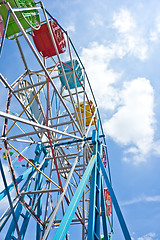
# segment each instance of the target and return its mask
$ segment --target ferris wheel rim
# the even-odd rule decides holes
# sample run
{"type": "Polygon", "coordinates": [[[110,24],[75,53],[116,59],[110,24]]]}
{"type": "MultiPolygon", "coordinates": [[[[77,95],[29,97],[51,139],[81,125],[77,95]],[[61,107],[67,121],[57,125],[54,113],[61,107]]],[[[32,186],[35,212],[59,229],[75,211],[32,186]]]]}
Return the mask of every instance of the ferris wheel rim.
{"type": "MultiPolygon", "coordinates": [[[[70,179],[72,176],[72,171],[74,171],[75,170],[75,172],[79,178],[79,182],[80,181],[82,177],[80,175],[84,173],[85,166],[79,164],[79,168],[78,170],[78,166],[76,170],[72,167],[76,165],[80,160],[79,152],[81,152],[83,148],[83,145],[87,144],[88,153],[87,153],[89,157],[92,152],[91,145],[90,147],[91,141],[93,139],[87,138],[89,133],[92,129],[97,129],[96,119],[97,117],[96,118],[97,111],[99,116],[99,111],[97,105],[93,96],[93,100],[96,105],[94,111],[92,109],[90,101],[87,95],[86,90],[83,86],[82,83],[81,86],[82,87],[84,94],[83,103],[84,109],[82,112],[81,109],[81,105],[76,84],[76,78],[81,83],[76,72],[74,69],[72,56],[70,52],[71,66],[67,65],[72,69],[73,78],[75,86],[75,96],[73,93],[68,83],[68,80],[65,73],[65,69],[63,69],[63,65],[65,65],[65,63],[61,61],[58,61],[56,65],[49,72],[46,66],[37,58],[38,62],[39,62],[43,72],[44,72],[45,78],[48,79],[41,84],[40,85],[40,81],[34,84],[29,82],[23,78],[30,76],[28,75],[33,75],[34,77],[34,74],[38,76],[38,72],[27,71],[24,75],[23,77],[19,77],[17,81],[12,83],[11,85],[7,84],[5,80],[3,78],[3,82],[5,83],[9,90],[9,93],[15,97],[17,93],[19,97],[15,99],[22,103],[21,104],[23,111],[20,115],[20,117],[17,116],[12,113],[11,115],[9,112],[9,105],[10,105],[9,101],[11,101],[10,95],[9,94],[8,100],[9,104],[5,115],[0,112],[0,116],[6,117],[4,118],[7,119],[11,119],[15,121],[19,121],[22,123],[29,124],[35,128],[35,132],[32,134],[34,135],[36,131],[37,130],[39,141],[35,142],[30,142],[31,145],[37,144],[38,145],[43,145],[43,140],[41,143],[41,137],[43,134],[42,130],[43,128],[47,136],[48,134],[48,140],[51,136],[53,140],[53,135],[51,135],[51,132],[55,132],[54,133],[56,137],[56,134],[66,135],[70,139],[73,141],[63,142],[67,145],[65,145],[65,150],[67,149],[69,153],[69,151],[67,148],[70,143],[72,142],[76,147],[76,151],[79,153],[75,153],[75,151],[73,148],[70,155],[73,154],[73,155],[77,154],[77,156],[73,165],[70,162],[70,166],[66,164],[69,164],[66,160],[62,161],[59,159],[62,158],[67,159],[63,157],[63,153],[67,154],[66,153],[63,148],[63,144],[61,144],[60,138],[58,139],[54,139],[56,144],[52,145],[54,144],[49,140],[46,144],[44,141],[44,145],[48,150],[49,148],[49,155],[52,151],[52,159],[54,159],[53,148],[53,146],[55,151],[57,146],[58,148],[59,146],[58,153],[58,157],[56,156],[59,162],[58,170],[60,178],[64,180],[67,185],[64,186],[69,186],[69,180],[66,178],[70,179]],[[40,92],[36,91],[34,95],[34,97],[33,101],[32,99],[27,100],[26,104],[24,104],[21,97],[20,96],[20,89],[14,90],[14,87],[22,81],[24,81],[24,86],[25,84],[27,85],[23,87],[23,89],[26,94],[27,98],[30,98],[29,95],[27,88],[31,90],[33,87],[33,90],[43,85],[47,84],[49,90],[49,87],[50,85],[54,90],[59,98],[59,107],[60,109],[63,105],[63,108],[65,108],[66,115],[67,113],[72,121],[71,125],[72,125],[73,130],[73,134],[67,133],[67,129],[65,130],[66,132],[56,130],[56,128],[60,127],[60,125],[58,125],[59,121],[59,114],[57,117],[57,124],[55,125],[55,129],[51,128],[50,125],[49,121],[55,120],[53,119],[54,115],[50,117],[50,120],[47,116],[47,115],[49,111],[49,105],[47,107],[47,112],[46,114],[44,110],[44,120],[42,124],[39,124],[38,120],[31,110],[26,109],[36,102],[36,98],[40,92]],[[54,71],[55,67],[57,67],[58,63],[59,64],[62,70],[62,76],[64,77],[67,88],[68,94],[71,100],[71,104],[73,111],[70,110],[70,107],[67,106],[66,100],[64,100],[63,96],[59,90],[57,88],[51,76],[52,70],[54,71]],[[91,111],[91,115],[89,115],[89,119],[90,119],[88,126],[86,124],[85,111],[85,106],[87,102],[88,106],[88,107],[91,111]],[[30,120],[25,120],[23,113],[27,113],[26,114],[29,119],[30,120]],[[61,170],[60,165],[63,168],[61,169],[66,168],[66,170],[61,172],[61,170]],[[94,124],[95,124],[92,128],[91,126],[93,121],[95,121],[94,124]],[[77,97],[77,107],[75,104],[75,100],[77,97]],[[82,145],[78,144],[77,144],[79,139],[82,145]],[[87,141],[88,139],[90,139],[89,140],[88,144],[87,141]],[[76,129],[77,131],[79,133],[76,133],[76,129]],[[79,176],[77,173],[79,171],[79,176]],[[87,101],[84,100],[87,99],[87,101]],[[73,140],[76,139],[78,140],[73,140]]],[[[13,133],[12,136],[11,136],[7,134],[11,131],[7,132],[3,135],[4,139],[4,148],[6,152],[8,159],[7,159],[10,166],[10,171],[13,171],[13,175],[12,176],[14,184],[16,190],[17,198],[19,197],[19,199],[24,208],[25,208],[36,221],[43,229],[45,229],[48,223],[48,233],[46,232],[44,236],[47,235],[52,227],[55,215],[56,215],[56,211],[60,210],[59,209],[57,204],[57,210],[51,211],[52,216],[51,214],[49,218],[44,217],[45,221],[42,221],[36,213],[31,209],[30,208],[28,204],[24,199],[23,201],[23,196],[27,195],[28,194],[41,194],[46,194],[44,193],[54,192],[54,190],[52,191],[49,188],[49,184],[53,183],[55,186],[56,184],[51,178],[46,175],[40,170],[43,166],[42,162],[43,164],[47,158],[48,161],[47,157],[43,159],[40,163],[41,164],[37,166],[30,161],[30,159],[27,159],[23,153],[22,155],[20,151],[14,149],[14,147],[9,141],[16,139],[17,139],[18,135],[21,138],[27,134],[31,137],[31,133],[33,132],[27,132],[22,134],[16,135],[14,137],[13,133]],[[11,158],[9,151],[8,146],[15,150],[18,154],[26,160],[31,166],[30,165],[30,170],[32,165],[35,171],[34,174],[32,175],[36,174],[36,178],[37,177],[39,173],[45,177],[47,176],[49,183],[46,182],[46,186],[44,185],[40,188],[44,187],[44,189],[40,190],[38,189],[34,190],[34,189],[29,191],[30,190],[26,191],[23,189],[19,190],[18,186],[16,186],[16,179],[14,176],[14,172],[13,168],[11,158]],[[48,187],[48,190],[45,191],[45,187],[48,187]]],[[[65,199],[68,203],[70,202],[68,197],[65,195],[63,185],[62,187],[59,180],[59,185],[56,187],[62,190],[60,191],[64,193],[63,194],[61,198],[65,199]]],[[[82,220],[81,220],[79,207],[78,205],[78,210],[76,214],[78,221],[80,221],[83,226],[84,224],[82,220]]],[[[67,33],[68,32],[64,32],[67,34],[67,38],[69,49],[70,47],[70,43],[72,46],[72,43],[67,33]]],[[[49,91],[48,89],[47,95],[48,104],[51,104],[50,103],[49,95],[49,91]]],[[[42,100],[37,100],[37,104],[38,108],[40,103],[41,101],[42,100]]],[[[85,76],[87,76],[84,68],[82,64],[82,68],[84,72],[85,76]]],[[[76,183],[74,187],[77,189],[78,188],[78,184],[76,183]]],[[[86,194],[88,194],[89,186],[87,186],[87,189],[86,194]]],[[[64,116],[60,114],[60,117],[64,118],[64,116]]],[[[6,129],[9,125],[7,125],[8,123],[5,125],[6,129]]],[[[32,45],[28,44],[31,48],[32,50],[32,45]]],[[[58,202],[59,206],[61,203],[59,200],[58,202]]],[[[69,122],[67,123],[66,119],[66,125],[70,123],[69,122]]],[[[39,201],[39,200],[37,200],[37,206],[39,201]]],[[[25,38],[26,38],[25,32],[24,34],[25,38]]],[[[0,219],[1,222],[3,220],[1,219],[0,219]]],[[[51,171],[50,169],[50,173],[51,175],[51,171]]],[[[38,197],[38,199],[42,198],[38,197]]],[[[47,205],[46,203],[46,207],[47,209],[47,205]]],[[[41,110],[43,107],[42,105],[41,110]]],[[[102,128],[101,131],[103,132],[102,128]]],[[[34,92],[35,91],[31,92],[34,93],[34,92]]],[[[84,228],[86,228],[85,225],[84,228]]],[[[13,128],[15,127],[14,125],[13,128]]],[[[85,154],[83,157],[84,158],[85,154]]],[[[60,190],[55,190],[58,191],[60,190]]],[[[84,199],[85,201],[85,196],[84,199]]]]}

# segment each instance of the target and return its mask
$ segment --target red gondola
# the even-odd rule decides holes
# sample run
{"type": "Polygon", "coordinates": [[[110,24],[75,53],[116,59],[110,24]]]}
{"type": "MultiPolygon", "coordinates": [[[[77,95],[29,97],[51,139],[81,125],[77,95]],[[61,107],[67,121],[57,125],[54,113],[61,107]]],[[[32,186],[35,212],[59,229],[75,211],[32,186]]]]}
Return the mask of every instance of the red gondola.
{"type": "MultiPolygon", "coordinates": [[[[43,22],[41,25],[40,29],[36,30],[35,29],[32,33],[33,40],[38,51],[41,55],[44,59],[45,58],[51,57],[56,55],[56,50],[55,50],[51,36],[46,22],[43,22]]],[[[59,54],[64,53],[66,50],[66,44],[63,33],[61,29],[53,20],[49,20],[49,23],[54,37],[59,54]]]]}
{"type": "Polygon", "coordinates": [[[109,216],[111,216],[111,197],[108,189],[106,188],[104,188],[104,196],[105,200],[106,208],[107,211],[109,216]]]}

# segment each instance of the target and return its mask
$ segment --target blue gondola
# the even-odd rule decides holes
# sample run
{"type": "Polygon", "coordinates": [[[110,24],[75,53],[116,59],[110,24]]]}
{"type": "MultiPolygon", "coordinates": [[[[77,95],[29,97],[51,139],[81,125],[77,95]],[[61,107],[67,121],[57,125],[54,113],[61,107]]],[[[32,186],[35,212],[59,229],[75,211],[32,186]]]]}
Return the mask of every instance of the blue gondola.
{"type": "MultiPolygon", "coordinates": [[[[74,89],[75,87],[74,79],[73,74],[72,68],[71,61],[68,61],[63,64],[64,70],[65,71],[68,82],[70,89],[74,89]]],[[[82,71],[79,64],[77,60],[73,60],[73,65],[75,73],[75,76],[77,87],[81,87],[82,84],[83,86],[84,79],[82,75],[82,71]]],[[[60,80],[63,86],[65,86],[65,89],[67,89],[67,87],[65,81],[64,76],[60,76],[60,80]]],[[[61,67],[58,67],[59,71],[59,75],[62,75],[62,72],[61,67]]]]}

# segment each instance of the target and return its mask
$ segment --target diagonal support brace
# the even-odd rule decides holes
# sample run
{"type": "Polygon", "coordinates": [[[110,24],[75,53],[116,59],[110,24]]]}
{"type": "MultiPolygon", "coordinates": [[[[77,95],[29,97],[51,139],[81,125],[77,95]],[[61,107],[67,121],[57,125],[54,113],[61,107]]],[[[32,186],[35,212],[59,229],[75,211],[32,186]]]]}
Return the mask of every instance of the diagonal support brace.
{"type": "Polygon", "coordinates": [[[61,223],[53,239],[56,240],[64,240],[73,217],[80,200],[90,175],[96,160],[97,160],[95,156],[92,156],[92,157],[81,180],[80,184],[79,184],[77,189],[69,205],[61,223]]]}
{"type": "Polygon", "coordinates": [[[111,196],[112,202],[114,206],[115,210],[116,213],[122,230],[124,236],[126,240],[131,240],[131,236],[130,235],[126,224],[120,208],[116,197],[112,187],[109,181],[109,178],[108,177],[102,161],[99,155],[98,154],[98,159],[102,172],[105,181],[108,189],[111,196]]]}

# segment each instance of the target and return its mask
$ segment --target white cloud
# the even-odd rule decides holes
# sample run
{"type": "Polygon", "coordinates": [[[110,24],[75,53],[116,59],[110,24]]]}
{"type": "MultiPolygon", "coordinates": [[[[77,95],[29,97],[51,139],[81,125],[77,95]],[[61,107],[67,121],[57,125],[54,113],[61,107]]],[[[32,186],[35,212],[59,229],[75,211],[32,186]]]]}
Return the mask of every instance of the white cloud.
{"type": "Polygon", "coordinates": [[[71,33],[71,32],[75,32],[75,25],[70,25],[66,27],[65,30],[71,33]]]}
{"type": "Polygon", "coordinates": [[[127,54],[133,55],[134,56],[138,58],[142,61],[144,61],[148,56],[148,45],[145,38],[144,39],[143,34],[144,33],[140,32],[139,27],[136,23],[129,10],[121,8],[118,13],[114,13],[113,17],[113,21],[112,26],[114,28],[118,31],[119,35],[118,34],[117,46],[122,49],[121,50],[123,54],[123,56],[127,54]]]}
{"type": "Polygon", "coordinates": [[[149,233],[146,235],[138,238],[137,240],[158,240],[158,238],[157,238],[155,233],[151,232],[152,233],[149,233]]]}
{"type": "Polygon", "coordinates": [[[104,26],[104,20],[102,16],[102,15],[96,13],[96,14],[93,15],[91,21],[90,19],[90,24],[93,26],[97,27],[98,26],[104,26]]]}
{"type": "Polygon", "coordinates": [[[158,141],[154,141],[152,144],[152,149],[154,154],[159,156],[160,154],[160,140],[156,140],[158,141]]]}
{"type": "Polygon", "coordinates": [[[99,107],[101,107],[106,110],[112,109],[113,110],[117,104],[118,100],[119,102],[117,90],[112,86],[117,82],[121,75],[121,73],[114,72],[113,69],[109,68],[109,64],[110,60],[114,58],[116,53],[114,48],[106,46],[102,45],[104,44],[98,45],[97,41],[92,43],[90,44],[89,48],[83,48],[82,51],[81,56],[87,71],[87,73],[91,82],[92,87],[95,93],[96,97],[99,107]]]}
{"type": "Polygon", "coordinates": [[[122,77],[122,73],[116,72],[110,67],[111,60],[117,58],[122,58],[124,53],[123,50],[118,52],[117,44],[111,44],[107,46],[94,42],[90,44],[89,48],[83,48],[81,56],[87,71],[94,92],[99,106],[104,111],[111,110],[114,114],[110,119],[104,121],[104,129],[108,136],[112,137],[117,142],[123,145],[127,146],[128,148],[125,152],[124,160],[127,161],[130,159],[130,155],[132,154],[132,159],[134,163],[146,161],[146,154],[153,148],[154,128],[154,111],[153,113],[154,101],[153,89],[148,79],[143,78],[139,78],[132,80],[129,82],[124,82],[122,87],[120,90],[118,84],[122,77]],[[130,144],[132,148],[128,147],[130,144]],[[134,148],[134,155],[133,152],[133,146],[134,148]]]}
{"type": "Polygon", "coordinates": [[[155,41],[157,41],[160,37],[160,16],[159,16],[156,18],[155,25],[154,29],[150,31],[150,40],[154,42],[155,41]]]}
{"type": "Polygon", "coordinates": [[[134,204],[147,202],[149,203],[160,202],[160,195],[152,196],[147,196],[143,195],[139,197],[138,197],[122,203],[121,205],[124,206],[130,205],[134,204]]]}
{"type": "Polygon", "coordinates": [[[133,18],[130,13],[127,9],[123,9],[122,7],[118,13],[114,13],[113,18],[113,27],[117,29],[119,31],[117,32],[124,33],[131,32],[134,28],[135,30],[136,24],[133,18]]]}
{"type": "MultiPolygon", "coordinates": [[[[138,78],[129,82],[125,82],[122,90],[120,93],[120,104],[117,111],[109,120],[105,120],[104,125],[105,132],[117,142],[124,145],[134,145],[135,147],[128,148],[125,153],[126,155],[130,154],[135,154],[135,161],[144,161],[144,155],[150,151],[152,147],[154,134],[154,128],[153,126],[155,121],[154,118],[153,105],[154,99],[152,86],[150,84],[149,80],[142,78],[138,78]]],[[[126,162],[128,157],[125,157],[126,162]]]]}
{"type": "Polygon", "coordinates": [[[154,115],[154,92],[149,80],[145,78],[138,78],[128,81],[130,79],[123,80],[123,68],[120,72],[116,72],[112,66],[111,61],[115,59],[122,59],[126,56],[135,57],[141,60],[145,60],[148,56],[148,49],[147,40],[143,38],[143,34],[138,27],[138,25],[129,11],[123,8],[113,15],[112,28],[116,30],[118,33],[117,37],[114,42],[110,42],[106,44],[99,44],[96,42],[91,42],[88,48],[82,48],[81,56],[92,86],[95,95],[97,100],[98,106],[106,115],[108,119],[105,119],[104,124],[104,129],[106,134],[111,137],[117,142],[125,147],[124,156],[124,161],[137,163],[146,161],[148,155],[151,151],[157,154],[160,154],[156,149],[156,147],[159,143],[154,142],[154,126],[155,122],[154,115]]]}
{"type": "Polygon", "coordinates": [[[150,33],[150,40],[153,42],[158,40],[158,32],[156,31],[151,30],[150,33]]]}

